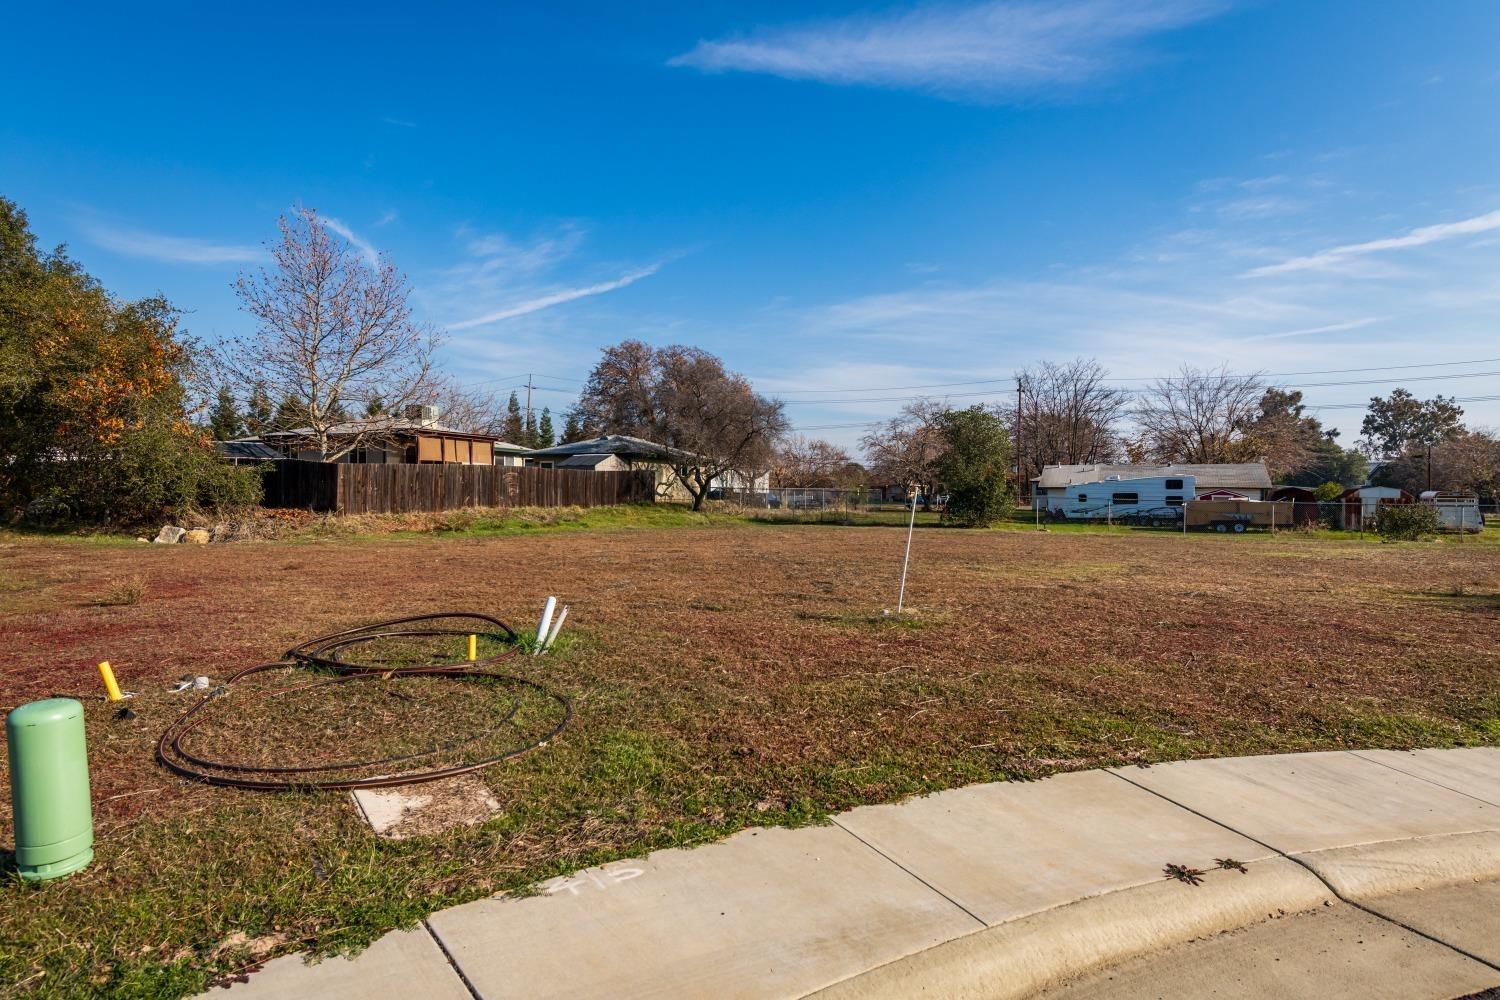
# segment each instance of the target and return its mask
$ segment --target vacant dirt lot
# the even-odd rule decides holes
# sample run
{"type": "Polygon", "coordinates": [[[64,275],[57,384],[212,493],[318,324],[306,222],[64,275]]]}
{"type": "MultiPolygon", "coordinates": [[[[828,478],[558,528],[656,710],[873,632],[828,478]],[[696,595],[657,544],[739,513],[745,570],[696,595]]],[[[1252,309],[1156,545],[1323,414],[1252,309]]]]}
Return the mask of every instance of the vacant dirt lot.
{"type": "MultiPolygon", "coordinates": [[[[0,887],[0,984],[40,994],[184,994],[276,951],[353,945],[433,909],[615,856],[722,836],[747,823],[802,823],[841,808],[955,784],[1123,762],[1317,748],[1500,743],[1500,544],[1384,544],[1340,540],[919,530],[908,587],[911,621],[880,621],[893,602],[903,534],[890,528],[737,525],[696,528],[169,547],[12,539],[0,543],[0,708],[58,693],[88,697],[98,855],[88,872],[51,885],[0,887]],[[574,700],[575,721],[555,745],[482,774],[505,814],[483,826],[392,843],[372,839],[342,795],[258,794],[197,786],[172,778],[153,761],[155,737],[195,695],[166,691],[183,674],[222,676],[314,635],[370,620],[454,608],[489,612],[528,625],[548,592],[572,604],[573,643],[559,655],[521,666],[574,700]],[[117,723],[97,697],[95,661],[113,661],[140,718],[117,723]]],[[[346,739],[362,713],[331,698],[323,727],[265,726],[291,760],[346,739]]],[[[11,843],[8,802],[0,806],[0,843],[11,843]]]]}

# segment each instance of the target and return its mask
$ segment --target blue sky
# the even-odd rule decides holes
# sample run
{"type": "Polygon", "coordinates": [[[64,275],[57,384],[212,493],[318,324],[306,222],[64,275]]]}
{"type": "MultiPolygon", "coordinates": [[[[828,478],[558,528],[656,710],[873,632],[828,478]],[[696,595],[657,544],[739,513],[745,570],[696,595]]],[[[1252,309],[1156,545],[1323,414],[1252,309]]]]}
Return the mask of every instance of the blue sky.
{"type": "MultiPolygon", "coordinates": [[[[1164,374],[1184,363],[1266,371],[1330,408],[1405,384],[1421,395],[1500,396],[1500,362],[1322,376],[1289,373],[1500,359],[1500,4],[1479,0],[1422,4],[1387,0],[1057,0],[1053,3],[557,5],[344,5],[319,13],[268,3],[247,14],[201,5],[11,10],[0,122],[0,192],[22,203],[44,243],[63,243],[113,290],[130,297],[161,292],[188,311],[187,328],[207,340],[247,327],[229,286],[240,269],[255,267],[280,213],[297,202],[314,207],[408,272],[421,317],[449,330],[446,362],[466,381],[504,388],[535,372],[553,408],[565,407],[602,346],[627,337],[702,345],[786,400],[794,424],[848,445],[917,386],[1004,378],[1033,360],[1095,354],[1122,380],[1164,374]]],[[[1500,425],[1500,401],[1467,403],[1471,423],[1500,425]]],[[[1328,408],[1321,415],[1354,437],[1361,410],[1328,408]]],[[[991,385],[953,386],[954,402],[984,401],[991,385]]]]}

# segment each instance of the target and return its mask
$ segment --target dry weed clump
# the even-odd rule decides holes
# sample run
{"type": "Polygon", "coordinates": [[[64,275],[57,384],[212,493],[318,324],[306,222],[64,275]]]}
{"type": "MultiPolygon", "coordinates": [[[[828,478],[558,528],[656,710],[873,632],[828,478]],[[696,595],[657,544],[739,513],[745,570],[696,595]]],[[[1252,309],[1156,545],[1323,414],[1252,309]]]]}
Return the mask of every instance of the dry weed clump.
{"type": "Polygon", "coordinates": [[[133,606],[139,604],[146,592],[146,581],[143,575],[135,574],[127,578],[112,581],[104,593],[96,603],[100,607],[133,606]]]}

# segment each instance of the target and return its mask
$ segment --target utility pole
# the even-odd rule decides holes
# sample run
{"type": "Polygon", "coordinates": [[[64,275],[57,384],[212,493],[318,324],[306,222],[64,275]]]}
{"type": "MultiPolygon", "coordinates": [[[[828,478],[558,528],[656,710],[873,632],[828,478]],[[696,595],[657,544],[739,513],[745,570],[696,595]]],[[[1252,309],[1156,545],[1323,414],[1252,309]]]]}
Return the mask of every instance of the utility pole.
{"type": "MultiPolygon", "coordinates": [[[[1028,488],[1024,485],[1023,462],[1024,451],[1022,447],[1022,422],[1024,377],[1017,375],[1017,403],[1015,435],[1016,439],[1016,468],[1018,495],[1025,496],[1028,488]]],[[[1033,507],[1036,501],[1032,497],[1033,507]]]]}
{"type": "Polygon", "coordinates": [[[532,374],[528,373],[526,405],[525,425],[529,428],[533,425],[532,408],[533,377],[532,374]]]}

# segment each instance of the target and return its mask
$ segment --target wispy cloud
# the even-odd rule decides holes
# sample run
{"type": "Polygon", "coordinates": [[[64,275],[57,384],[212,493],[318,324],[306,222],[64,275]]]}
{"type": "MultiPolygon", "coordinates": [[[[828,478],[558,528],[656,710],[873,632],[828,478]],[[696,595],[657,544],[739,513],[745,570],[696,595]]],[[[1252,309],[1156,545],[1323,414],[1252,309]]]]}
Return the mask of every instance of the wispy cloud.
{"type": "Polygon", "coordinates": [[[341,236],[357,249],[371,267],[378,270],[382,263],[380,252],[370,243],[357,235],[348,225],[338,218],[327,216],[318,216],[323,224],[341,236]]]}
{"type": "Polygon", "coordinates": [[[1365,328],[1380,321],[1380,317],[1364,317],[1359,319],[1348,321],[1273,333],[1245,337],[1242,341],[1252,341],[1275,340],[1342,332],[1365,328]]]}
{"type": "Polygon", "coordinates": [[[212,264],[252,263],[266,258],[263,248],[249,245],[220,243],[198,238],[166,235],[133,228],[121,228],[93,223],[85,223],[81,226],[88,241],[99,247],[124,255],[173,263],[212,264]]]}
{"type": "Polygon", "coordinates": [[[1258,277],[1304,271],[1324,271],[1333,269],[1353,258],[1370,254],[1423,246],[1464,236],[1482,233],[1500,229],[1500,209],[1456,222],[1431,225],[1414,229],[1402,236],[1338,246],[1310,255],[1292,258],[1280,263],[1258,267],[1247,272],[1247,276],[1258,277]]]}
{"type": "Polygon", "coordinates": [[[742,37],[700,41],[693,49],[670,60],[669,64],[711,72],[744,71],[835,84],[920,89],[948,96],[1000,98],[1041,87],[1078,84],[1099,78],[1140,57],[1140,40],[1211,17],[1227,8],[1224,0],[991,0],[987,2],[928,4],[907,11],[861,15],[756,31],[742,37]]]}
{"type": "Polygon", "coordinates": [[[413,129],[419,127],[416,122],[388,116],[381,119],[383,123],[398,127],[413,129]]]}
{"type": "Polygon", "coordinates": [[[616,279],[586,286],[562,289],[522,301],[470,319],[448,324],[449,329],[460,330],[498,322],[537,312],[555,306],[623,288],[657,272],[662,266],[658,263],[634,270],[616,279]]]}

